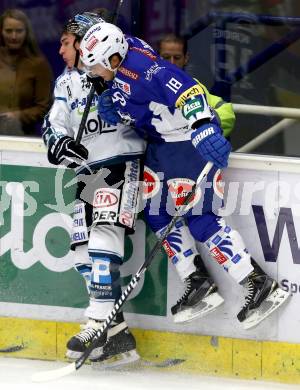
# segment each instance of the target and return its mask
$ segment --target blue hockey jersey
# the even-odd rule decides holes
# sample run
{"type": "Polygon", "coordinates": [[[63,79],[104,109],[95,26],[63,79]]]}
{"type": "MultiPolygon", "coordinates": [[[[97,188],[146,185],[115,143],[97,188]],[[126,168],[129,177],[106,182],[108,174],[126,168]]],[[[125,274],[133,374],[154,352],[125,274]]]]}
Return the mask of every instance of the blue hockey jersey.
{"type": "Polygon", "coordinates": [[[157,140],[171,142],[190,140],[192,130],[191,125],[198,120],[205,119],[213,120],[213,113],[207,103],[204,90],[197,82],[182,70],[170,63],[160,58],[146,42],[134,37],[128,37],[129,49],[125,59],[119,68],[114,79],[110,84],[113,95],[113,100],[123,120],[146,133],[149,140],[157,140]]]}
{"type": "MultiPolygon", "coordinates": [[[[168,223],[165,219],[172,209],[169,200],[177,206],[192,187],[207,162],[194,147],[191,141],[192,126],[195,122],[203,120],[217,121],[212,110],[207,102],[205,92],[199,83],[178,67],[160,58],[156,52],[146,43],[138,38],[128,37],[129,49],[127,55],[117,71],[114,79],[109,84],[114,104],[123,120],[146,135],[148,142],[145,159],[145,178],[146,188],[152,188],[153,190],[146,194],[147,204],[145,211],[146,218],[153,230],[157,230],[155,226],[158,217],[159,225],[164,225],[168,223]],[[175,192],[182,188],[187,188],[181,193],[175,192]],[[153,213],[156,204],[158,209],[153,213]],[[154,200],[159,197],[159,201],[154,200]]],[[[220,171],[215,166],[209,173],[207,179],[210,185],[205,184],[206,189],[201,189],[197,197],[199,210],[189,210],[187,214],[196,213],[206,213],[219,208],[223,193],[215,190],[219,187],[220,171]],[[215,202],[214,195],[218,198],[215,202]]]]}

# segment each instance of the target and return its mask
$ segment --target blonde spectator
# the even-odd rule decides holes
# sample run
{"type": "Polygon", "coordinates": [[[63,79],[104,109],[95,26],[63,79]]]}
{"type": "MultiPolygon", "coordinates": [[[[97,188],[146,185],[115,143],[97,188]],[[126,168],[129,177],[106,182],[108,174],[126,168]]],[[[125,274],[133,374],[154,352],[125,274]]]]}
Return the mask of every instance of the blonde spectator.
{"type": "Polygon", "coordinates": [[[41,53],[34,37],[28,17],[21,10],[15,9],[7,9],[0,17],[0,135],[35,135],[35,126],[37,122],[41,120],[49,108],[51,97],[51,87],[52,73],[48,63],[41,53]]]}

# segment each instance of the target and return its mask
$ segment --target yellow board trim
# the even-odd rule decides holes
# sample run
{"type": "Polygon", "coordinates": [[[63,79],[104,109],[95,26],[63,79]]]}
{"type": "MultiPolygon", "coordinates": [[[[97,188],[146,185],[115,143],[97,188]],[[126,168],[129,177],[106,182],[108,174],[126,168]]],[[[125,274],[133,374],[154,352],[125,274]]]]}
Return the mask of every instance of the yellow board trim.
{"type": "MultiPolygon", "coordinates": [[[[265,380],[296,384],[300,384],[300,349],[298,344],[234,339],[230,338],[166,332],[148,330],[134,329],[132,331],[137,340],[138,350],[143,359],[159,362],[169,359],[183,359],[182,363],[163,370],[179,371],[224,377],[236,377],[244,379],[265,380]]],[[[0,356],[6,356],[47,360],[64,360],[66,341],[79,330],[80,324],[16,318],[0,318],[0,349],[18,345],[25,346],[22,350],[10,353],[0,353],[0,356]]]]}

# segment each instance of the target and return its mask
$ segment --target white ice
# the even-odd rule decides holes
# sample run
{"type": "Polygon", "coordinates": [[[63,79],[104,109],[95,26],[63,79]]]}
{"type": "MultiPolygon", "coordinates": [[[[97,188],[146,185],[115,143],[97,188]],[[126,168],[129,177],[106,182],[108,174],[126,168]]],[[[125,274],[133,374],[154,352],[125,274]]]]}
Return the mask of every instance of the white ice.
{"type": "Polygon", "coordinates": [[[9,358],[0,358],[0,380],[1,390],[7,390],[14,389],[23,390],[27,389],[52,390],[152,390],[222,390],[299,390],[300,386],[258,381],[248,381],[236,379],[228,379],[196,375],[191,375],[180,373],[169,372],[165,369],[141,369],[133,368],[125,370],[112,370],[98,371],[92,370],[90,366],[85,366],[73,373],[63,378],[53,381],[45,383],[32,383],[31,376],[36,372],[54,369],[65,366],[65,363],[9,358]]]}

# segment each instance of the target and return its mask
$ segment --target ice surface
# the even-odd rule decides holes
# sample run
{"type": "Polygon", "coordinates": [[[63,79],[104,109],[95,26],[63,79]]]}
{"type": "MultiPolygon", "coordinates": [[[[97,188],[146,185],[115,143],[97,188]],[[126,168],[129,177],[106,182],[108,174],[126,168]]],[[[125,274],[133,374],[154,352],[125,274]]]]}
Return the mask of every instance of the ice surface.
{"type": "Polygon", "coordinates": [[[148,390],[221,390],[299,390],[299,386],[267,382],[249,381],[234,379],[228,379],[186,374],[180,373],[168,372],[167,369],[132,368],[125,370],[106,370],[98,371],[92,370],[90,366],[84,366],[76,372],[57,380],[45,383],[31,383],[31,375],[40,371],[55,369],[65,366],[66,363],[40,361],[10,358],[0,358],[0,380],[1,390],[7,390],[14,389],[23,390],[27,389],[52,390],[148,390]]]}

